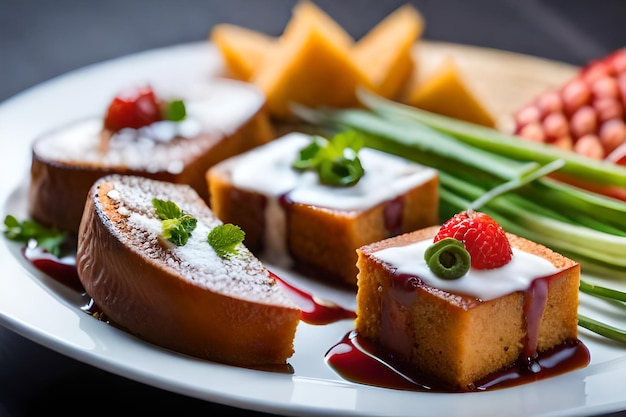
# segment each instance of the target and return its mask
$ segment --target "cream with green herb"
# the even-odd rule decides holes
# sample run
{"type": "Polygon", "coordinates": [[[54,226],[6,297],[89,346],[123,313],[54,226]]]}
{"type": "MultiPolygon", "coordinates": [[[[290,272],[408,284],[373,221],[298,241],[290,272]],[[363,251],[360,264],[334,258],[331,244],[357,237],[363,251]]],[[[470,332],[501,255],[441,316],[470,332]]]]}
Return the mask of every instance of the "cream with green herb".
{"type": "Polygon", "coordinates": [[[361,245],[420,227],[434,224],[438,221],[437,176],[436,171],[405,159],[363,146],[363,136],[356,131],[350,131],[329,137],[313,136],[302,133],[291,133],[250,151],[228,159],[210,169],[208,175],[212,208],[223,221],[240,225],[246,233],[246,245],[256,253],[262,253],[266,260],[282,265],[305,264],[322,271],[324,275],[353,283],[356,276],[355,249],[361,245]]]}

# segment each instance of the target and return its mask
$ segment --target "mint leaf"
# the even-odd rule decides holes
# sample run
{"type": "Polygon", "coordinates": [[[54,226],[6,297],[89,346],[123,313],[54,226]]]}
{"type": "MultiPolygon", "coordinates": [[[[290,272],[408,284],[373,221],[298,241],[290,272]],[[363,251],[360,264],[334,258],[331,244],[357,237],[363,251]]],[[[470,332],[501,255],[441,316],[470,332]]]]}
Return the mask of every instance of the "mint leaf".
{"type": "Polygon", "coordinates": [[[170,200],[166,201],[155,198],[153,198],[152,201],[153,206],[155,207],[157,216],[162,220],[169,219],[175,219],[181,217],[183,213],[176,203],[175,203],[170,200]]]}
{"type": "Polygon", "coordinates": [[[237,253],[236,246],[244,241],[245,235],[244,231],[238,226],[231,224],[223,224],[212,229],[207,236],[207,241],[221,258],[226,258],[236,254],[237,253]]]}
{"type": "Polygon", "coordinates": [[[162,229],[162,235],[165,239],[178,246],[182,246],[186,244],[191,235],[191,232],[197,227],[197,219],[183,212],[178,205],[170,200],[166,201],[155,198],[153,198],[152,203],[155,208],[157,216],[161,219],[162,229]]]}

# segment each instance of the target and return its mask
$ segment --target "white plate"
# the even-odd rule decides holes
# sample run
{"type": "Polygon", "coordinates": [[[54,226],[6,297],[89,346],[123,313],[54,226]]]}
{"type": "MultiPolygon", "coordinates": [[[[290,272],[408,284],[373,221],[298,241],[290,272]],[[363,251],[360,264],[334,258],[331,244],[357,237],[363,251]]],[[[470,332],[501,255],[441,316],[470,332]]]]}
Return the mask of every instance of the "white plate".
{"type": "MultiPolygon", "coordinates": [[[[333,372],[324,361],[324,353],[351,330],[353,323],[347,320],[325,326],[299,325],[295,343],[296,353],[290,361],[294,369],[293,375],[249,370],[198,360],[156,347],[94,319],[79,309],[85,303],[80,295],[42,274],[23,261],[19,253],[20,245],[1,239],[0,258],[3,272],[0,276],[0,323],[34,341],[73,358],[114,373],[157,387],[193,397],[248,409],[279,414],[299,415],[472,416],[496,415],[519,416],[563,416],[586,415],[626,409],[626,345],[613,343],[582,330],[580,336],[592,353],[589,367],[554,378],[522,386],[489,392],[450,394],[399,391],[361,385],[344,381],[333,372]]],[[[4,202],[1,217],[9,213],[25,219],[26,187],[30,162],[30,143],[40,133],[73,120],[101,113],[113,94],[125,86],[149,82],[157,86],[174,81],[198,83],[217,73],[221,64],[215,49],[206,42],[151,51],[84,68],[31,89],[0,105],[0,139],[3,149],[0,171],[0,201],[4,202]]],[[[581,312],[616,323],[625,322],[625,311],[616,306],[582,297],[581,312]]],[[[354,307],[354,296],[305,281],[299,281],[298,285],[350,308],[354,307]]]]}

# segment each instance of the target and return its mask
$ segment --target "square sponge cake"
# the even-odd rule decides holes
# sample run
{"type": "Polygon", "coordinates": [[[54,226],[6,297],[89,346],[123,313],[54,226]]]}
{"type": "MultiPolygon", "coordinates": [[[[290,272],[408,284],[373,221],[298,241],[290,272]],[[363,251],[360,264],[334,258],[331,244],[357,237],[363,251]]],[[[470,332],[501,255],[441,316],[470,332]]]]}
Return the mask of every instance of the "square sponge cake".
{"type": "Polygon", "coordinates": [[[436,224],[438,220],[438,176],[435,170],[386,153],[363,147],[358,153],[365,173],[356,185],[344,187],[321,184],[316,173],[291,168],[301,150],[311,143],[314,137],[301,133],[290,133],[269,143],[217,164],[206,173],[211,197],[211,208],[222,221],[239,225],[246,233],[246,245],[254,252],[275,263],[296,267],[317,277],[352,286],[356,285],[356,249],[363,245],[399,234],[436,224]]]}
{"type": "Polygon", "coordinates": [[[476,382],[494,373],[512,366],[523,358],[533,358],[538,353],[547,351],[569,341],[577,340],[578,289],[580,278],[579,264],[541,245],[511,234],[506,233],[514,253],[512,261],[503,267],[482,272],[472,270],[458,280],[444,280],[429,272],[424,259],[424,250],[431,244],[439,228],[434,226],[367,245],[358,249],[358,283],[356,331],[420,372],[441,381],[456,390],[465,391],[474,389],[476,382]]]}

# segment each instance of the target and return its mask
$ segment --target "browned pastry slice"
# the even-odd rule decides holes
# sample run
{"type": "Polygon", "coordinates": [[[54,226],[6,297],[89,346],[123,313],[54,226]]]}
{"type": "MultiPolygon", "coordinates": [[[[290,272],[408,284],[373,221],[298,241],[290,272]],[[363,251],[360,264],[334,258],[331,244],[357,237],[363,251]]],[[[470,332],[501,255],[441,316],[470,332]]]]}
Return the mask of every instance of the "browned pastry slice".
{"type": "Polygon", "coordinates": [[[93,185],[86,202],[78,239],[77,266],[79,277],[87,292],[105,315],[118,325],[149,342],[190,355],[235,365],[248,366],[285,364],[294,351],[293,341],[301,312],[284,294],[269,271],[241,243],[236,247],[237,255],[221,258],[207,241],[208,233],[221,223],[191,187],[138,177],[115,174],[101,178],[93,185]],[[178,246],[163,238],[161,221],[152,202],[153,198],[173,202],[185,213],[198,220],[186,245],[178,246]]]}

